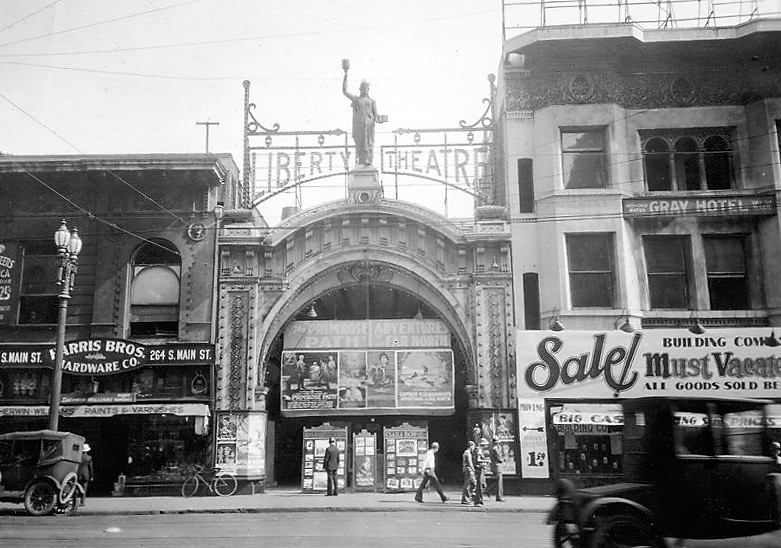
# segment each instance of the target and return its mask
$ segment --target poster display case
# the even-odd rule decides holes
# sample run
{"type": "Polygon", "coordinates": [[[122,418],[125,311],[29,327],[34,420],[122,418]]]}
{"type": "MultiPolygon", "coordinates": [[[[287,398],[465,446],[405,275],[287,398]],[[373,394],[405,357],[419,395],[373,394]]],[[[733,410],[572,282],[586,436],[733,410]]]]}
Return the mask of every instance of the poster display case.
{"type": "Polygon", "coordinates": [[[327,475],[323,467],[323,459],[331,437],[335,438],[337,447],[340,453],[339,466],[337,473],[337,490],[343,492],[346,485],[345,459],[348,437],[348,428],[333,426],[328,422],[320,426],[303,429],[303,452],[301,475],[301,492],[306,493],[324,493],[327,489],[327,475]]]}
{"type": "Polygon", "coordinates": [[[355,491],[376,491],[378,473],[377,465],[376,434],[364,430],[353,435],[353,487],[355,491]]]}
{"type": "MultiPolygon", "coordinates": [[[[492,411],[470,412],[469,417],[471,428],[470,437],[477,445],[482,437],[490,442],[495,435],[499,440],[499,448],[504,461],[501,466],[503,476],[517,475],[517,442],[516,438],[517,426],[516,413],[511,410],[498,410],[492,411]]],[[[487,475],[491,475],[490,470],[486,470],[487,475]]]]}
{"type": "Polygon", "coordinates": [[[428,445],[428,428],[404,423],[400,426],[384,429],[385,473],[384,492],[410,492],[416,490],[422,480],[422,470],[428,445]]]}
{"type": "Polygon", "coordinates": [[[223,471],[229,472],[239,477],[252,480],[265,478],[265,466],[266,452],[265,445],[267,422],[267,416],[265,412],[218,412],[216,418],[217,423],[216,428],[215,466],[223,471]]]}

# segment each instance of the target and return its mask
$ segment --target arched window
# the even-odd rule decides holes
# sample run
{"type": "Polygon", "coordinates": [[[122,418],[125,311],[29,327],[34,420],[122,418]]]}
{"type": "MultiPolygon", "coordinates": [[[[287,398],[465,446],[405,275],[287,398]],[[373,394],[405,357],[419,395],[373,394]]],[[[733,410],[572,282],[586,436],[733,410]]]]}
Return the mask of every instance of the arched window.
{"type": "Polygon", "coordinates": [[[729,143],[722,136],[714,136],[706,139],[704,143],[704,157],[705,171],[708,188],[712,190],[723,190],[731,188],[732,171],[732,167],[729,143]]]}
{"type": "Polygon", "coordinates": [[[672,179],[670,169],[670,161],[669,148],[666,142],[660,138],[654,138],[649,140],[645,147],[646,154],[644,155],[648,190],[653,191],[667,191],[672,190],[672,179]]]}
{"type": "Polygon", "coordinates": [[[641,131],[641,137],[647,189],[651,191],[685,191],[728,190],[734,187],[733,153],[729,128],[692,128],[693,129],[657,130],[641,131]]]}
{"type": "Polygon", "coordinates": [[[688,137],[679,138],[675,143],[675,163],[676,177],[679,190],[700,190],[701,186],[700,180],[699,157],[697,142],[693,139],[688,137]]]}
{"type": "Polygon", "coordinates": [[[146,243],[139,247],[134,256],[131,266],[130,317],[130,336],[135,337],[156,337],[175,338],[178,333],[180,293],[181,258],[177,250],[170,242],[160,240],[154,242],[146,243]]]}

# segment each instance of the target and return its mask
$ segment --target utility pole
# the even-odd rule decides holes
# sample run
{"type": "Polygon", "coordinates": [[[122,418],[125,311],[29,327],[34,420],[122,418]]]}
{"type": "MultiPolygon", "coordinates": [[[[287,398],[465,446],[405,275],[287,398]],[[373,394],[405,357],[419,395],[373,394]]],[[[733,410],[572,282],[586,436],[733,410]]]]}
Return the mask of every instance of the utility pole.
{"type": "Polygon", "coordinates": [[[209,153],[209,140],[210,126],[215,125],[219,125],[219,122],[206,121],[204,122],[197,121],[195,125],[201,125],[205,126],[206,144],[206,153],[209,153]]]}

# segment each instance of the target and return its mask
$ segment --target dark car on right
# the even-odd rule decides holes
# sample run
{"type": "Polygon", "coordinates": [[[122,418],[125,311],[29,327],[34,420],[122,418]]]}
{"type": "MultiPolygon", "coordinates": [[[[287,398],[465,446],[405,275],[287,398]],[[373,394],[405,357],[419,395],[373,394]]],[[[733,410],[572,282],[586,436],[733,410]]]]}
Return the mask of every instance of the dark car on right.
{"type": "Polygon", "coordinates": [[[758,535],[781,528],[781,477],[768,424],[780,418],[768,414],[771,407],[766,401],[740,399],[647,397],[623,401],[624,427],[623,436],[624,476],[619,483],[579,489],[569,480],[559,480],[557,491],[558,501],[548,520],[554,527],[554,543],[555,547],[590,548],[642,546],[663,547],[667,539],[718,539],[758,535]]]}

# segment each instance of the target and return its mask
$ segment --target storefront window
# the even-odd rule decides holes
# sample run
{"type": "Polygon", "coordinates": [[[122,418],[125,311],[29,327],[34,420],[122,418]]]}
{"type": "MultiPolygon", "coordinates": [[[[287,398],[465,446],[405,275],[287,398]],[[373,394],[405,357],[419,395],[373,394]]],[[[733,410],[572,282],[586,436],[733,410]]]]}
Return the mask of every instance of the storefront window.
{"type": "Polygon", "coordinates": [[[193,465],[208,465],[209,447],[208,436],[196,435],[194,427],[195,417],[160,416],[137,419],[128,419],[128,457],[127,476],[129,480],[177,481],[191,473],[193,465]]]}
{"type": "Polygon", "coordinates": [[[114,396],[119,401],[128,401],[194,399],[208,398],[210,393],[207,367],[193,365],[191,366],[161,366],[147,367],[128,373],[105,376],[89,376],[63,375],[63,393],[74,399],[84,399],[114,396]]]}
{"type": "MultiPolygon", "coordinates": [[[[556,439],[557,463],[560,475],[590,476],[594,478],[601,476],[620,474],[622,470],[622,449],[623,413],[620,405],[604,404],[566,404],[550,406],[551,422],[556,432],[556,439]]],[[[587,482],[592,480],[582,478],[587,482]]]]}

